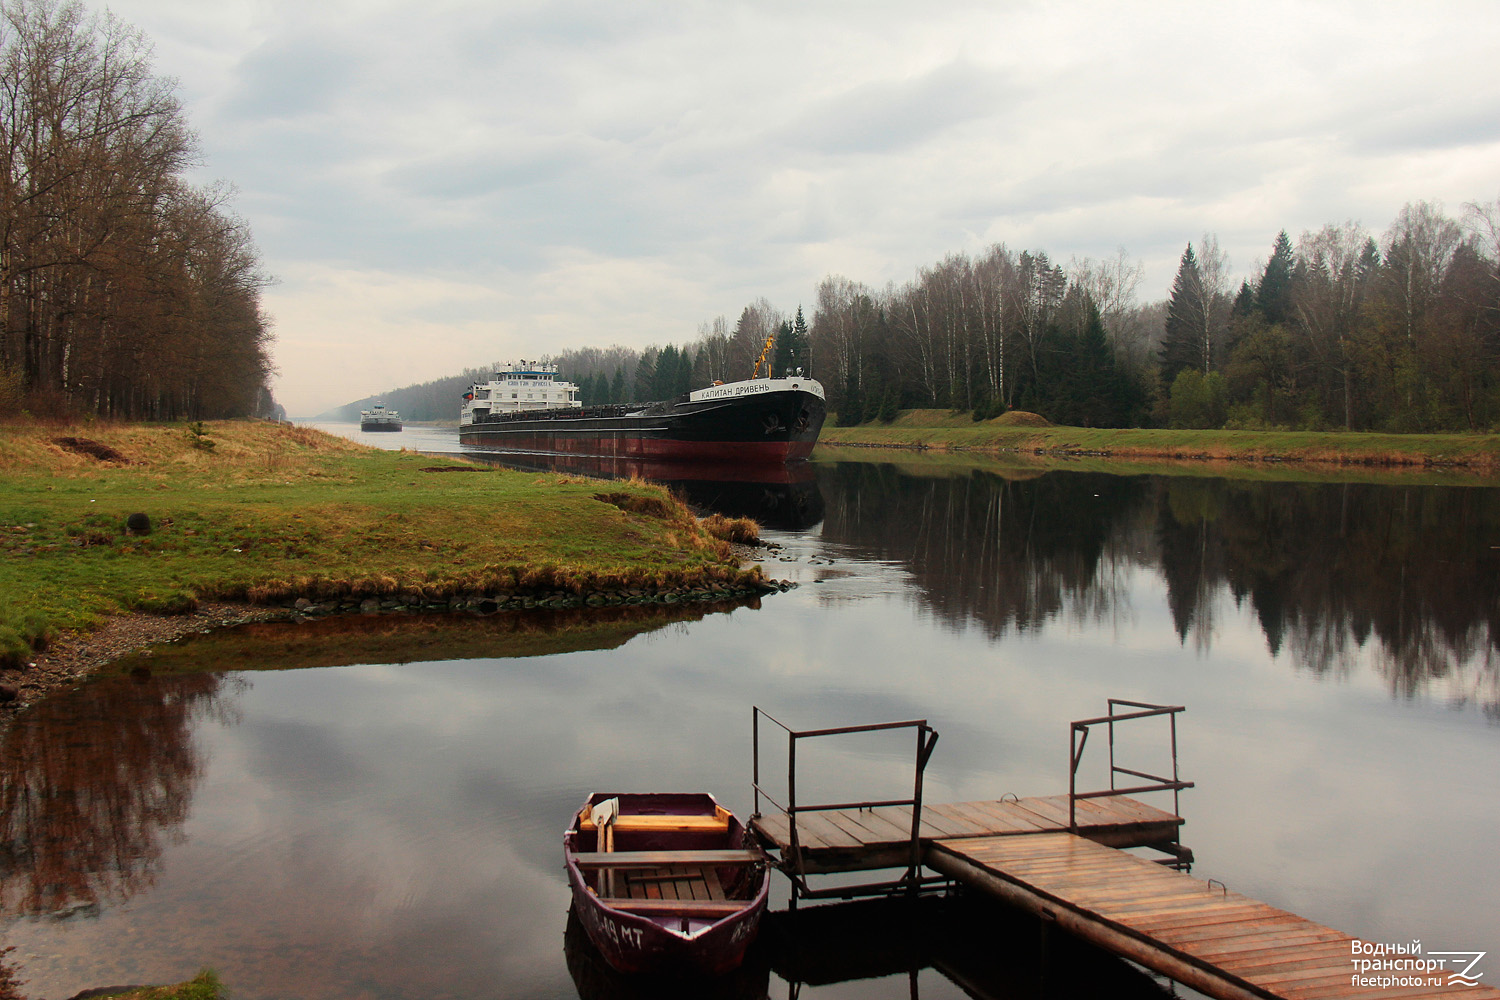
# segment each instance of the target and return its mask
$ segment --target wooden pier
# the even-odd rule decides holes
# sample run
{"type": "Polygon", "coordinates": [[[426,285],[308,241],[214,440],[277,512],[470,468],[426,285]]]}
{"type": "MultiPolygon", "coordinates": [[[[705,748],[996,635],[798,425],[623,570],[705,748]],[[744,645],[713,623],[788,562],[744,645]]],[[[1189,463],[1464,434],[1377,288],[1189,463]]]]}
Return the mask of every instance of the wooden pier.
{"type": "Polygon", "coordinates": [[[1209,995],[1226,1000],[1401,1000],[1423,997],[1464,997],[1473,1000],[1500,1000],[1500,991],[1486,987],[1459,976],[1466,960],[1450,957],[1441,965],[1428,955],[1363,954],[1349,935],[1179,871],[1193,856],[1178,843],[1182,817],[1131,798],[1127,792],[1172,791],[1192,787],[1177,775],[1175,716],[1182,708],[1111,700],[1108,716],[1074,722],[1069,795],[936,805],[922,803],[922,773],[937,737],[924,720],[802,732],[789,731],[788,805],[773,813],[760,814],[759,742],[760,709],[756,709],[755,813],[748,826],[793,881],[793,898],[846,897],[866,891],[916,890],[935,880],[920,875],[925,868],[1029,912],[1044,922],[1209,995]],[[907,727],[917,731],[916,769],[911,799],[816,805],[796,805],[795,747],[799,739],[907,727]],[[1172,775],[1162,777],[1117,765],[1113,729],[1118,722],[1163,716],[1172,716],[1172,775]],[[1079,792],[1074,780],[1090,726],[1109,726],[1111,788],[1079,792]],[[879,885],[812,890],[806,876],[905,867],[905,877],[879,885]],[[1159,862],[1124,850],[1149,846],[1168,855],[1159,862]],[[1114,788],[1119,773],[1151,783],[1131,788],[1114,788]],[[1394,965],[1359,964],[1375,958],[1394,965]],[[1134,711],[1116,714],[1121,704],[1134,711]]]}
{"type": "Polygon", "coordinates": [[[1469,997],[1473,1000],[1497,1000],[1500,991],[1449,983],[1452,967],[1434,971],[1360,972],[1347,934],[1140,857],[1066,832],[1031,836],[931,841],[926,847],[925,863],[935,870],[1028,911],[1062,929],[1211,996],[1233,1000],[1331,1000],[1349,998],[1469,997]],[[1420,985],[1376,985],[1379,975],[1420,981],[1420,985]]]}

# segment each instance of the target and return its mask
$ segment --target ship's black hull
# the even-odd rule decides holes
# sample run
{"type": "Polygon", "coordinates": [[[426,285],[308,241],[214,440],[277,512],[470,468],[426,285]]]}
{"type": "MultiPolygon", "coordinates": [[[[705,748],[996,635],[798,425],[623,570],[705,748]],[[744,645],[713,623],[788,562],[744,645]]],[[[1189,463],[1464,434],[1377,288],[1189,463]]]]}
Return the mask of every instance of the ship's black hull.
{"type": "Polygon", "coordinates": [[[370,422],[361,422],[360,428],[362,432],[399,432],[403,430],[403,425],[399,423],[382,422],[378,423],[370,422]]]}
{"type": "Polygon", "coordinates": [[[810,456],[827,413],[822,397],[796,389],[728,398],[692,402],[684,399],[634,408],[619,406],[533,411],[482,418],[459,428],[461,444],[495,450],[619,458],[769,464],[801,460],[810,456]]]}

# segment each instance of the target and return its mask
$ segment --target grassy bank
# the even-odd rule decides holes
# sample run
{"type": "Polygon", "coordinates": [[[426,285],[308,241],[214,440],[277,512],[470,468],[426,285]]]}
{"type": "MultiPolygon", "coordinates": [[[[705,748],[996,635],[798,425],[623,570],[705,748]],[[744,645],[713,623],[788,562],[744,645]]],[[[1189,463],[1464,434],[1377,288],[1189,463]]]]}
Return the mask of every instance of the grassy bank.
{"type": "Polygon", "coordinates": [[[1459,466],[1368,466],[1222,460],[1181,460],[1022,452],[831,446],[820,444],[812,460],[819,463],[874,462],[895,467],[900,473],[917,478],[963,477],[979,471],[1012,480],[1029,480],[1060,471],[1099,473],[1118,476],[1150,475],[1177,478],[1228,479],[1238,482],[1342,483],[1500,487],[1500,472],[1481,471],[1459,466]]]}
{"type": "Polygon", "coordinates": [[[204,970],[193,979],[183,983],[167,986],[151,986],[127,988],[117,992],[108,990],[92,994],[95,1000],[225,1000],[230,994],[212,970],[204,970]]]}
{"type": "Polygon", "coordinates": [[[1030,414],[1011,413],[976,423],[968,415],[942,410],[903,411],[894,423],[825,428],[819,444],[844,447],[907,448],[994,453],[1008,452],[1184,461],[1252,461],[1376,467],[1460,467],[1487,474],[1500,473],[1500,435],[1425,434],[1421,435],[1327,432],[1139,429],[1099,429],[1051,426],[1030,414]]]}
{"type": "Polygon", "coordinates": [[[333,603],[377,599],[429,604],[459,595],[516,595],[547,592],[584,593],[716,585],[723,590],[758,587],[759,570],[742,571],[728,544],[710,534],[685,508],[659,487],[479,468],[402,452],[378,451],[306,428],[246,422],[208,424],[198,436],[182,425],[63,427],[30,424],[0,426],[0,658],[22,659],[58,629],[88,628],[107,615],[133,610],[189,610],[199,598],[269,603],[302,598],[333,603]],[[150,518],[150,533],[127,532],[127,518],[140,512],[150,518]]]}

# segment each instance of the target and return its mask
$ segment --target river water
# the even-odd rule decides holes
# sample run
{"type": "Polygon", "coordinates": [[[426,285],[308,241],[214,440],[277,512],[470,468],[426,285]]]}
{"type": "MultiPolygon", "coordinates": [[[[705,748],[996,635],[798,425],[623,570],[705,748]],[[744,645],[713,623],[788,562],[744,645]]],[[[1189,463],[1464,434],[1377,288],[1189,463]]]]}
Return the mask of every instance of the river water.
{"type": "MultiPolygon", "coordinates": [[[[750,807],[752,705],[800,729],[924,717],[942,734],[925,779],[929,802],[1066,792],[1069,720],[1102,714],[1109,696],[1187,706],[1178,723],[1185,843],[1196,852],[1195,874],[1375,942],[1422,942],[1426,950],[1490,950],[1490,978],[1500,975],[1500,866],[1494,861],[1500,820],[1500,491],[1486,486],[1241,481],[1203,476],[1129,476],[915,460],[908,462],[818,462],[796,482],[738,484],[727,496],[775,508],[771,573],[800,586],[744,606],[405,620],[389,617],[258,628],[177,644],[35,708],[5,737],[0,882],[5,941],[31,995],[60,998],[94,985],[183,980],[204,964],[216,968],[238,998],[552,997],[657,995],[665,988],[617,982],[566,938],[569,906],[558,841],[571,813],[591,790],[710,790],[741,814],[750,807]]],[[[1074,955],[1050,981],[1029,966],[1036,930],[999,911],[940,902],[910,913],[863,905],[771,922],[747,975],[722,987],[732,995],[877,998],[981,995],[1165,995],[1124,963],[1074,955]]],[[[906,739],[850,739],[799,757],[799,797],[899,797],[909,789],[912,752],[906,739]]],[[[1125,764],[1167,768],[1163,729],[1121,736],[1125,764]]],[[[1080,773],[1098,783],[1102,737],[1080,773]]],[[[770,745],[766,773],[785,768],[770,745]]]]}

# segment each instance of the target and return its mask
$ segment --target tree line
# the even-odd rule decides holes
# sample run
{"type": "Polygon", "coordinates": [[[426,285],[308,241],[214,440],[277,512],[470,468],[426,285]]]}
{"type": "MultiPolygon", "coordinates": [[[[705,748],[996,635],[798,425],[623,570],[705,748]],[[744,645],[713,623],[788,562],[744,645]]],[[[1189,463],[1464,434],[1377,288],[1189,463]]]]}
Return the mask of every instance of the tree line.
{"type": "Polygon", "coordinates": [[[698,338],[684,345],[649,346],[638,351],[618,346],[603,350],[591,348],[559,352],[554,358],[563,377],[578,383],[584,405],[666,400],[717,382],[741,381],[755,374],[781,376],[801,370],[810,373],[810,331],[800,305],[792,316],[779,311],[763,298],[745,307],[733,329],[722,316],[700,326],[698,338]]]}
{"type": "Polygon", "coordinates": [[[3,0],[0,4],[0,236],[0,409],[132,419],[207,418],[271,413],[270,326],[260,307],[260,293],[268,283],[249,229],[229,208],[226,187],[195,188],[183,176],[198,159],[197,143],[169,79],[153,75],[146,37],[110,15],[90,15],[77,0],[3,0]]]}
{"type": "MultiPolygon", "coordinates": [[[[1143,269],[1122,250],[1107,260],[1074,259],[1064,268],[1042,251],[1016,251],[999,244],[976,256],[953,253],[903,285],[877,290],[837,275],[821,282],[802,361],[823,384],[842,424],[893,418],[898,409],[919,407],[969,411],[979,420],[1014,408],[1037,412],[1057,423],[1087,426],[1158,426],[1486,432],[1500,423],[1500,204],[1468,204],[1460,220],[1423,201],[1406,206],[1380,239],[1353,222],[1306,232],[1294,243],[1285,231],[1275,235],[1267,261],[1235,288],[1229,283],[1229,262],[1212,234],[1186,246],[1168,298],[1141,304],[1137,299],[1143,269]]],[[[735,377],[748,376],[747,350],[779,315],[763,300],[747,307],[733,328],[716,319],[686,351],[737,361],[735,377]]]]}
{"type": "MultiPolygon", "coordinates": [[[[1459,220],[1426,201],[1407,205],[1380,238],[1351,222],[1302,233],[1295,243],[1284,230],[1272,239],[1268,258],[1234,288],[1227,258],[1212,233],[1186,245],[1167,298],[1139,302],[1143,268],[1122,249],[1108,259],[1055,263],[1045,251],[992,246],[976,257],[958,252],[919,270],[911,281],[880,290],[831,274],[817,288],[811,323],[759,299],[745,306],[732,326],[723,316],[701,324],[696,338],[682,345],[569,349],[547,358],[580,387],[585,404],[663,400],[712,382],[749,378],[771,337],[770,369],[779,375],[800,370],[822,382],[839,423],[891,420],[900,409],[935,408],[970,412],[977,421],[1012,410],[1030,410],[1061,424],[1108,427],[1146,426],[1491,432],[1500,421],[1500,204],[1468,204],[1459,220]]],[[[444,401],[442,417],[452,417],[457,404],[444,401]]]]}
{"type": "MultiPolygon", "coordinates": [[[[700,326],[698,339],[686,344],[653,345],[638,349],[619,345],[566,350],[543,358],[541,362],[559,365],[559,378],[580,386],[579,400],[585,405],[649,402],[669,399],[719,381],[728,382],[750,378],[760,361],[760,374],[809,371],[810,331],[800,307],[792,315],[783,314],[763,298],[746,307],[732,330],[722,317],[700,326]],[[773,343],[767,352],[768,337],[773,343]]],[[[409,421],[456,420],[462,395],[472,384],[486,382],[501,367],[498,361],[489,367],[469,368],[459,374],[391,390],[378,396],[369,396],[323,413],[320,417],[352,421],[377,398],[397,410],[409,421]]]]}
{"type": "Polygon", "coordinates": [[[1395,431],[1490,431],[1500,419],[1500,202],[1468,205],[1460,222],[1426,202],[1406,205],[1380,241],[1353,222],[1302,234],[1295,247],[1285,231],[1277,235],[1261,272],[1230,295],[1218,274],[1187,246],[1169,297],[1160,353],[1161,416],[1172,425],[1369,429],[1395,431]]]}
{"type": "Polygon", "coordinates": [[[745,307],[733,326],[721,317],[700,326],[698,338],[680,347],[565,351],[555,357],[592,403],[661,399],[713,381],[748,378],[767,334],[776,333],[775,372],[801,368],[821,381],[841,424],[892,419],[901,408],[936,408],[971,412],[977,421],[1013,409],[1034,411],[1057,423],[1100,427],[1149,426],[1484,432],[1500,424],[1500,210],[1500,201],[1468,205],[1457,220],[1427,201],[1407,205],[1380,238],[1352,222],[1305,232],[1294,242],[1284,230],[1271,240],[1268,258],[1234,288],[1227,257],[1212,234],[1186,246],[1167,299],[1138,301],[1143,268],[1122,249],[1106,260],[1073,259],[1064,267],[1042,251],[993,246],[977,256],[953,253],[904,284],[879,290],[833,274],[819,284],[810,325],[760,299],[745,307]]]}

